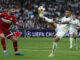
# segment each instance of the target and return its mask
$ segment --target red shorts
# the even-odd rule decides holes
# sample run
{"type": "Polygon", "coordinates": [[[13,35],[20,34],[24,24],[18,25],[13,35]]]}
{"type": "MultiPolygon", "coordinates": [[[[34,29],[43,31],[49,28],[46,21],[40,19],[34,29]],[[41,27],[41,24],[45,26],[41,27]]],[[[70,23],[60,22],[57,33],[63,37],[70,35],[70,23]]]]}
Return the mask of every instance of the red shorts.
{"type": "Polygon", "coordinates": [[[2,33],[9,39],[13,36],[15,35],[8,29],[1,29],[0,27],[0,34],[2,34],[2,33]]]}

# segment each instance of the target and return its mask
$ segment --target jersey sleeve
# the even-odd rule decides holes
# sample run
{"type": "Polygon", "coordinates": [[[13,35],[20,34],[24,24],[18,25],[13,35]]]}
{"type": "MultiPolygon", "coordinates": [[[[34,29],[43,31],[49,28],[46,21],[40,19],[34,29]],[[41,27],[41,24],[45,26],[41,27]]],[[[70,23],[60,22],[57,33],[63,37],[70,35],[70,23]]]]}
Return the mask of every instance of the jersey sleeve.
{"type": "Polygon", "coordinates": [[[0,18],[4,16],[5,13],[0,13],[0,18]]]}
{"type": "Polygon", "coordinates": [[[17,17],[13,16],[13,23],[16,24],[18,23],[16,18],[17,17]]]}
{"type": "Polygon", "coordinates": [[[44,17],[45,21],[49,22],[47,23],[52,23],[53,21],[53,19],[50,19],[46,17],[44,17]]]}
{"type": "Polygon", "coordinates": [[[80,21],[79,22],[78,20],[77,25],[80,26],[80,21]]]}

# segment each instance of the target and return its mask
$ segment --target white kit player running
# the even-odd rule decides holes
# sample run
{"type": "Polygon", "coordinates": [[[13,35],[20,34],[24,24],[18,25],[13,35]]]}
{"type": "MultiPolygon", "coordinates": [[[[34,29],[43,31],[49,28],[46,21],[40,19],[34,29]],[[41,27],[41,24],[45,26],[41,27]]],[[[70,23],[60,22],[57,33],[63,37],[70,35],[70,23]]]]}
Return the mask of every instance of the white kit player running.
{"type": "MultiPolygon", "coordinates": [[[[61,20],[63,21],[59,22],[60,23],[56,25],[57,32],[56,35],[55,39],[54,39],[52,51],[50,55],[47,57],[54,57],[54,53],[56,49],[58,41],[63,37],[64,37],[64,35],[68,33],[70,25],[71,24],[67,24],[71,21],[71,12],[67,10],[65,13],[65,18],[64,16],[61,20]],[[60,25],[59,26],[59,24],[60,24],[60,25]]],[[[45,18],[46,21],[50,23],[52,22],[53,23],[52,19],[45,18]]]]}
{"type": "Polygon", "coordinates": [[[69,30],[70,34],[70,48],[74,47],[71,45],[73,45],[72,42],[73,44],[73,37],[75,41],[75,43],[74,45],[77,50],[78,47],[77,46],[77,38],[76,40],[77,34],[77,27],[80,26],[80,23],[78,19],[77,18],[76,14],[72,14],[72,19],[70,23],[70,32],[69,30]]]}

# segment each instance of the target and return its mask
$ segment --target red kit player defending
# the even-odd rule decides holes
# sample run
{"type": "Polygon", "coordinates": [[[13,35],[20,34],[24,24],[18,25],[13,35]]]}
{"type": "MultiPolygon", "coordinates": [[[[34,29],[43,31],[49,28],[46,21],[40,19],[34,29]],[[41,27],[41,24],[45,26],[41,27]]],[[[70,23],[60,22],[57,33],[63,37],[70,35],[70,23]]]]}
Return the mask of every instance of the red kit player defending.
{"type": "Polygon", "coordinates": [[[15,55],[23,55],[23,54],[18,52],[17,44],[17,40],[14,36],[10,30],[10,27],[13,22],[14,24],[19,26],[22,27],[23,25],[19,23],[18,25],[15,15],[14,17],[14,15],[15,9],[13,8],[11,8],[7,11],[9,12],[4,12],[0,14],[0,32],[1,42],[4,52],[5,56],[8,56],[8,54],[6,50],[6,46],[5,39],[6,37],[11,40],[13,41],[13,45],[15,53],[15,55]]]}

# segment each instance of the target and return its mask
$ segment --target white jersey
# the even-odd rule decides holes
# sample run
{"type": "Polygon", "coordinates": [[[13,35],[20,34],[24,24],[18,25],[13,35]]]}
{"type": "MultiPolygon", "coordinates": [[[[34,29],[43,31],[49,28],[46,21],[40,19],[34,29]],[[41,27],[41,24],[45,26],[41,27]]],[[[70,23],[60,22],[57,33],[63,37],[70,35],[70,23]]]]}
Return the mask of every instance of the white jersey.
{"type": "MultiPolygon", "coordinates": [[[[57,27],[58,30],[57,31],[56,35],[60,38],[61,38],[66,34],[67,34],[69,30],[70,24],[60,24],[60,26],[58,25],[60,28],[57,27]]],[[[70,22],[71,21],[71,17],[65,18],[67,17],[63,17],[61,21],[62,22],[69,21],[70,22]]]]}
{"type": "MultiPolygon", "coordinates": [[[[67,33],[68,33],[70,25],[71,24],[57,24],[56,31],[57,32],[56,35],[60,38],[61,38],[67,33]]],[[[61,22],[69,21],[70,22],[71,21],[71,17],[65,18],[67,17],[63,17],[61,20],[61,22]]],[[[44,17],[45,21],[49,22],[50,23],[54,22],[53,21],[53,19],[50,19],[46,17],[44,17]]]]}
{"type": "Polygon", "coordinates": [[[78,19],[73,20],[73,18],[70,22],[70,28],[75,29],[76,29],[77,26],[80,26],[80,23],[78,19]]]}
{"type": "MultiPolygon", "coordinates": [[[[67,17],[63,17],[61,20],[61,22],[69,21],[70,22],[72,18],[71,17],[65,18],[67,17]]],[[[61,24],[61,28],[66,29],[68,29],[70,25],[71,24],[61,24]]]]}
{"type": "Polygon", "coordinates": [[[76,30],[77,26],[80,26],[80,23],[78,19],[73,20],[73,18],[70,22],[70,31],[69,29],[70,34],[76,34],[77,36],[77,28],[76,30]]]}
{"type": "MultiPolygon", "coordinates": [[[[56,31],[61,30],[67,30],[65,29],[69,30],[69,28],[70,24],[57,24],[57,26],[56,31]]],[[[67,17],[63,17],[61,20],[61,22],[68,21],[70,22],[71,21],[71,17],[65,18],[67,17]]]]}

